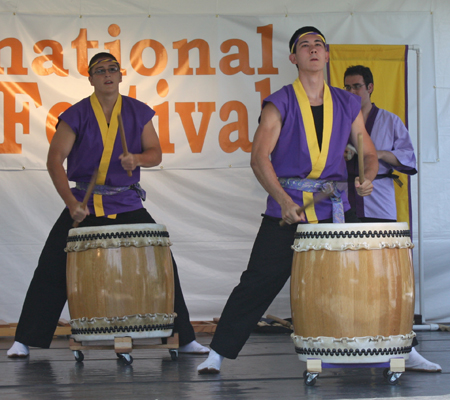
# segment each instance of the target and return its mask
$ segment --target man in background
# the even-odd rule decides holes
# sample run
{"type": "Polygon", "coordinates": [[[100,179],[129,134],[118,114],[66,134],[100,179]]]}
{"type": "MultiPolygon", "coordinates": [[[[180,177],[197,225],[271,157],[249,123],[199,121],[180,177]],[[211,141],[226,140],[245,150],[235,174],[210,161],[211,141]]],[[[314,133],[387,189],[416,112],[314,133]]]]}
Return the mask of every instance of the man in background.
{"type": "MultiPolygon", "coordinates": [[[[378,174],[372,183],[374,187],[371,195],[363,198],[357,194],[355,189],[354,180],[358,173],[358,157],[354,148],[348,147],[345,153],[348,171],[348,196],[351,206],[356,212],[357,217],[363,222],[397,222],[397,214],[394,184],[402,184],[393,172],[394,168],[402,173],[413,175],[417,173],[414,150],[408,130],[398,116],[386,110],[378,108],[370,99],[374,89],[373,74],[369,68],[361,65],[348,67],[344,74],[344,89],[361,97],[361,110],[366,129],[375,145],[379,166],[378,174]]],[[[407,370],[434,372],[441,372],[440,365],[430,362],[420,355],[413,347],[408,359],[405,365],[407,370]]],[[[413,346],[419,344],[414,338],[413,346]]]]}

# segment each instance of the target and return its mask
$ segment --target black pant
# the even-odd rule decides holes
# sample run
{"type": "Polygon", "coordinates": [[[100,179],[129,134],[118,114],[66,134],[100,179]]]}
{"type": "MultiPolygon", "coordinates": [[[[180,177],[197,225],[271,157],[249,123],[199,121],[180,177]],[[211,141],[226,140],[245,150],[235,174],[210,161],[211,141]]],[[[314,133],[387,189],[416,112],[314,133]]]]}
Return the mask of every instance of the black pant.
{"type": "MultiPolygon", "coordinates": [[[[68,233],[72,226],[73,222],[68,209],[65,209],[57,220],[48,237],[40,257],[26,296],[22,311],[16,331],[15,340],[29,346],[48,348],[51,343],[53,335],[62,311],[67,300],[66,277],[66,262],[67,254],[64,250],[67,242],[68,233]]],[[[177,314],[174,324],[174,331],[179,333],[179,342],[180,346],[190,343],[196,337],[189,319],[189,315],[181,289],[176,263],[172,256],[174,272],[175,294],[174,310],[177,314]]],[[[117,219],[109,219],[105,217],[97,217],[90,215],[81,223],[80,227],[111,225],[119,224],[156,223],[146,209],[142,208],[134,211],[117,214],[117,219]]]]}
{"type": "MultiPolygon", "coordinates": [[[[222,313],[210,347],[225,358],[235,359],[263,314],[283,287],[291,274],[293,251],[291,247],[294,242],[294,235],[297,228],[297,224],[280,227],[279,223],[280,219],[264,216],[262,223],[254,244],[247,269],[241,276],[240,283],[233,290],[222,313]]],[[[358,222],[353,212],[345,212],[345,218],[347,222],[358,222]]],[[[332,223],[332,219],[320,221],[322,223],[332,223]]]]}
{"type": "Polygon", "coordinates": [[[393,223],[397,222],[396,220],[386,219],[375,218],[363,217],[359,217],[360,222],[365,223],[393,223]]]}

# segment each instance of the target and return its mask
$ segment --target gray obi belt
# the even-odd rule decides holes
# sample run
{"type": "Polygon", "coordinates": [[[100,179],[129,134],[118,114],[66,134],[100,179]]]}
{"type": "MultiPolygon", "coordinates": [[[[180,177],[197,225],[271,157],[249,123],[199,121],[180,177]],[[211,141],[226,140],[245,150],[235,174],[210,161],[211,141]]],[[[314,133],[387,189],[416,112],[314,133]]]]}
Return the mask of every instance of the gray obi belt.
{"type": "Polygon", "coordinates": [[[342,191],[338,189],[335,181],[331,181],[318,179],[284,178],[277,178],[283,188],[291,189],[313,193],[323,192],[331,194],[330,198],[332,202],[333,214],[333,223],[345,223],[344,210],[342,199],[341,197],[342,191]]]}
{"type": "MultiPolygon", "coordinates": [[[[102,195],[112,195],[129,190],[135,190],[143,202],[146,198],[146,190],[142,189],[139,183],[128,186],[118,187],[114,186],[104,185],[95,185],[93,190],[93,194],[102,195]]],[[[83,191],[87,191],[89,183],[85,182],[76,182],[76,188],[83,191]]]]}

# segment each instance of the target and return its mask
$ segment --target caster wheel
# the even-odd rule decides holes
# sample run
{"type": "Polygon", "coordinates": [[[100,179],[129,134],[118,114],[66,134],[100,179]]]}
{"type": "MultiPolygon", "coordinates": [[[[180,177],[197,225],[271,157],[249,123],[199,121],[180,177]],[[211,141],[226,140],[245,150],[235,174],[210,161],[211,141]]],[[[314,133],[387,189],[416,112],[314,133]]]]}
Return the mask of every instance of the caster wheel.
{"type": "Polygon", "coordinates": [[[80,351],[74,350],[76,351],[73,351],[74,356],[76,361],[80,363],[84,360],[84,354],[80,351]]]}
{"type": "Polygon", "coordinates": [[[390,385],[397,385],[402,374],[403,373],[393,372],[388,368],[387,368],[383,370],[383,375],[384,377],[390,385]]]}
{"type": "Polygon", "coordinates": [[[316,384],[318,375],[317,373],[311,373],[305,370],[303,374],[304,380],[304,382],[306,386],[313,386],[316,384]]]}
{"type": "Polygon", "coordinates": [[[133,362],[133,357],[128,353],[123,353],[125,354],[121,354],[120,357],[126,365],[131,365],[133,362]]]}
{"type": "Polygon", "coordinates": [[[384,378],[388,380],[392,374],[392,373],[389,368],[385,368],[383,371],[383,374],[384,378]]]}
{"type": "Polygon", "coordinates": [[[122,359],[123,357],[123,355],[119,353],[116,353],[117,358],[122,359]]]}
{"type": "Polygon", "coordinates": [[[391,386],[392,384],[393,386],[398,384],[399,379],[397,378],[390,378],[389,380],[388,378],[388,382],[391,386]]]}
{"type": "Polygon", "coordinates": [[[172,361],[177,361],[178,359],[178,350],[169,350],[169,351],[171,358],[172,361]]]}
{"type": "Polygon", "coordinates": [[[397,385],[399,381],[400,376],[397,376],[402,374],[399,374],[393,373],[388,379],[388,383],[391,385],[397,385]]]}
{"type": "Polygon", "coordinates": [[[314,386],[316,384],[317,378],[316,378],[311,379],[313,380],[305,379],[305,381],[304,381],[306,386],[314,386]]]}

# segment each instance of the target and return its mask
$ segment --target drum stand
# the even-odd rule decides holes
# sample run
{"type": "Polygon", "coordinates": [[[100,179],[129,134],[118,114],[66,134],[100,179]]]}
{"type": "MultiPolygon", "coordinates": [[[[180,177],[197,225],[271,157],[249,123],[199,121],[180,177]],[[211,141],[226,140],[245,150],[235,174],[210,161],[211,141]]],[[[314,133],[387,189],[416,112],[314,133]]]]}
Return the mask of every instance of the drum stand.
{"type": "Polygon", "coordinates": [[[76,361],[80,363],[85,359],[82,350],[109,350],[113,349],[120,360],[121,358],[126,365],[131,365],[133,361],[133,358],[130,353],[131,353],[133,349],[168,349],[172,360],[175,361],[178,359],[178,347],[179,349],[178,333],[174,333],[173,337],[156,338],[148,339],[136,339],[139,340],[144,340],[152,343],[140,344],[134,344],[132,337],[116,337],[113,344],[106,344],[112,341],[92,341],[78,342],[71,338],[69,341],[69,347],[73,352],[76,361]],[[155,340],[161,342],[156,344],[155,340]]]}
{"type": "Polygon", "coordinates": [[[342,364],[324,363],[319,359],[307,358],[307,369],[304,371],[303,376],[305,385],[310,386],[314,386],[317,380],[318,375],[322,372],[322,369],[331,368],[385,368],[383,371],[383,375],[389,384],[394,385],[398,383],[400,377],[405,370],[405,359],[402,357],[394,357],[389,362],[373,363],[342,364]]]}

